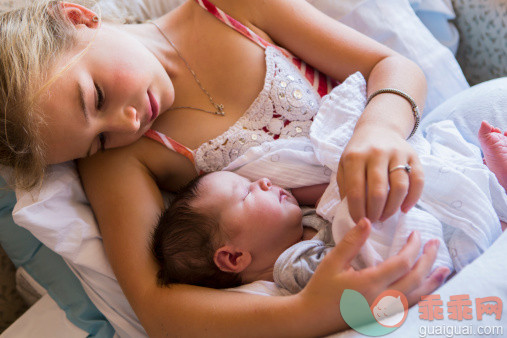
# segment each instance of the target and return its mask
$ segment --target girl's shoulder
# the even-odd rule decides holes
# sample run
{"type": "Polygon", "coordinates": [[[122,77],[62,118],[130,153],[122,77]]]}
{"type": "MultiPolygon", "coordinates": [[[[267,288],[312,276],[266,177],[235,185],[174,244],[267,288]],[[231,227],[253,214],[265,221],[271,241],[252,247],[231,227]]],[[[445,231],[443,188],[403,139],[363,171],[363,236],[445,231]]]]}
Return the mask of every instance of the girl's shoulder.
{"type": "Polygon", "coordinates": [[[79,169],[81,177],[86,181],[89,177],[91,181],[95,175],[107,176],[108,175],[125,175],[126,180],[130,177],[149,177],[159,185],[160,187],[170,191],[174,191],[192,179],[196,174],[195,168],[191,162],[183,156],[175,152],[169,150],[161,144],[145,137],[143,137],[132,144],[119,148],[109,149],[79,161],[79,169]]]}
{"type": "MultiPolygon", "coordinates": [[[[188,2],[194,10],[196,10],[202,14],[207,12],[218,17],[224,14],[255,31],[260,30],[256,22],[259,21],[257,17],[262,15],[262,13],[259,14],[259,6],[264,1],[254,0],[188,0],[188,2]]],[[[277,0],[269,0],[272,1],[279,1],[277,0]]]]}
{"type": "Polygon", "coordinates": [[[224,12],[237,19],[246,18],[250,17],[252,13],[252,5],[258,1],[256,0],[187,0],[188,3],[193,3],[194,5],[205,9],[213,14],[216,9],[220,10],[224,12]]]}

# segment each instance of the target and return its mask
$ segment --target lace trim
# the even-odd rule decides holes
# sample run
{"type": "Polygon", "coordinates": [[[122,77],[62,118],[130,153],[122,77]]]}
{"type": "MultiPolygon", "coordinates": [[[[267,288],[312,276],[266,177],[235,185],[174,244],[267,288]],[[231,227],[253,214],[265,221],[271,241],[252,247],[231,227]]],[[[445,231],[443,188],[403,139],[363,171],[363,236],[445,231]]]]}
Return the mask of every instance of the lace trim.
{"type": "Polygon", "coordinates": [[[280,138],[286,138],[302,136],[308,136],[311,124],[320,104],[320,96],[298,70],[275,47],[269,46],[265,49],[266,61],[266,74],[263,89],[241,118],[225,132],[221,135],[201,145],[195,152],[195,163],[198,170],[207,172],[220,170],[240,156],[250,148],[280,138]]]}

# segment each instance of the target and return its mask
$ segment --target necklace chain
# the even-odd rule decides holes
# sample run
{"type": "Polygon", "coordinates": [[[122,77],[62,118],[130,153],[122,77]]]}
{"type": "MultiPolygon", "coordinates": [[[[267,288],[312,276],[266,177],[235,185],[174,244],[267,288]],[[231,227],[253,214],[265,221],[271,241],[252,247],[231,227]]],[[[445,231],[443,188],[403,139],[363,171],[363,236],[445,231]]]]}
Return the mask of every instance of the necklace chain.
{"type": "Polygon", "coordinates": [[[211,111],[195,107],[185,106],[171,107],[170,110],[181,109],[185,108],[190,109],[196,110],[212,114],[221,116],[225,116],[225,113],[223,104],[217,104],[209,93],[203,86],[199,80],[196,74],[182,55],[176,46],[162,30],[159,25],[152,21],[147,21],[153,24],[170,44],[176,52],[179,57],[184,63],[194,78],[196,82],[200,88],[208,97],[210,102],[216,110],[215,111],[211,111]]]}

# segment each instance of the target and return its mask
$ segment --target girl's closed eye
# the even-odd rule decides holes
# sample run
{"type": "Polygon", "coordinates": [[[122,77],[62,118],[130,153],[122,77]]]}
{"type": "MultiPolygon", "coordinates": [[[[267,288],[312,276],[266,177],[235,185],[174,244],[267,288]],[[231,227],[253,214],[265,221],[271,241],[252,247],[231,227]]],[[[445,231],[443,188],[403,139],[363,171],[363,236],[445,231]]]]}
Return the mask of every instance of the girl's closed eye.
{"type": "Polygon", "coordinates": [[[105,149],[106,138],[105,133],[100,133],[98,136],[100,144],[100,150],[102,151],[106,150],[105,149]]]}
{"type": "Polygon", "coordinates": [[[96,96],[96,108],[97,110],[101,110],[104,105],[105,98],[103,90],[95,83],[94,86],[95,86],[96,96]]]}
{"type": "MultiPolygon", "coordinates": [[[[102,109],[104,105],[105,97],[103,90],[95,83],[94,83],[96,94],[96,107],[97,111],[102,109]]],[[[99,133],[98,137],[100,144],[100,150],[104,152],[105,148],[106,138],[105,133],[99,133]]]]}

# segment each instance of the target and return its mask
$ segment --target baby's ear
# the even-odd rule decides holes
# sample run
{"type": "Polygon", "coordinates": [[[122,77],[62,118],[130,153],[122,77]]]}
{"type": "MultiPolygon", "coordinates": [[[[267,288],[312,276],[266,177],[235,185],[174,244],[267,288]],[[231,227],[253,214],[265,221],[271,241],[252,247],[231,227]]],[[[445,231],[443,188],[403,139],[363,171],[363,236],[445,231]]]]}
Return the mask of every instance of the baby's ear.
{"type": "Polygon", "coordinates": [[[218,268],[222,271],[226,272],[239,273],[246,269],[250,265],[251,261],[251,256],[249,252],[227,245],[216,250],[214,256],[214,261],[218,268]]]}

